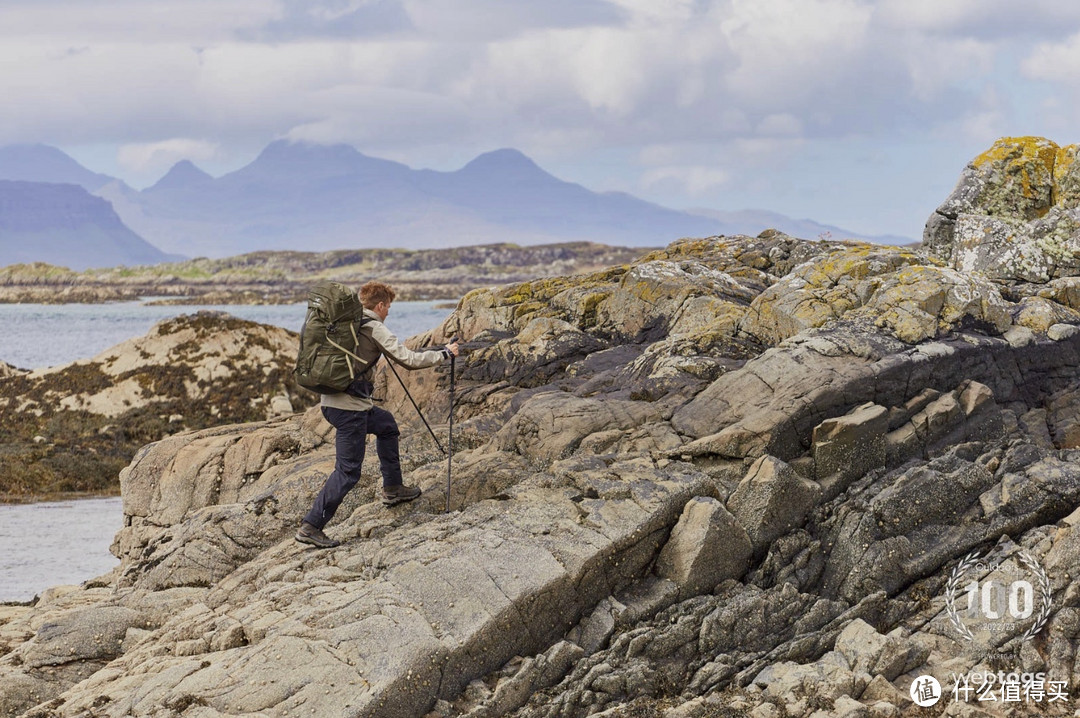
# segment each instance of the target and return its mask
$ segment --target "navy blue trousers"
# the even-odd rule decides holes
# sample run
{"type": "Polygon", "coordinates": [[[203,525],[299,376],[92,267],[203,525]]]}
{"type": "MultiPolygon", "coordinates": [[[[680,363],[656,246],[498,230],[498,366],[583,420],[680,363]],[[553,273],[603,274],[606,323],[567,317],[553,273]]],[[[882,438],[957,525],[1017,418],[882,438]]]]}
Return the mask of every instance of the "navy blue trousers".
{"type": "Polygon", "coordinates": [[[365,453],[367,434],[376,435],[376,445],[384,488],[402,484],[399,449],[399,429],[393,416],[389,411],[376,407],[366,411],[353,411],[322,407],[323,416],[336,428],[336,460],[335,469],[328,478],[303,521],[321,529],[331,520],[347,494],[359,481],[365,453]]]}

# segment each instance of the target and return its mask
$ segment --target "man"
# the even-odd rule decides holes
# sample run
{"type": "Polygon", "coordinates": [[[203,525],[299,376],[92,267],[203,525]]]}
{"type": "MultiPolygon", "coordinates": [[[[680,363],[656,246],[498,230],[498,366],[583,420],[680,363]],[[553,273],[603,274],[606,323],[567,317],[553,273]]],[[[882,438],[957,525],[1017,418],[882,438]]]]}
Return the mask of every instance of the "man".
{"type": "Polygon", "coordinates": [[[365,453],[366,436],[370,433],[377,437],[376,447],[382,476],[382,503],[387,506],[413,500],[421,495],[420,488],[403,485],[399,453],[399,431],[393,415],[387,410],[374,406],[371,397],[375,365],[382,354],[407,369],[418,369],[434,366],[459,353],[458,344],[452,343],[439,350],[413,352],[403,345],[384,324],[395,296],[394,290],[383,282],[371,281],[360,287],[359,296],[367,320],[359,332],[356,353],[365,363],[364,368],[347,392],[321,395],[322,414],[336,429],[336,464],[295,537],[297,541],[321,548],[331,548],[341,543],[326,536],[322,529],[332,518],[347,494],[358,482],[365,453]]]}

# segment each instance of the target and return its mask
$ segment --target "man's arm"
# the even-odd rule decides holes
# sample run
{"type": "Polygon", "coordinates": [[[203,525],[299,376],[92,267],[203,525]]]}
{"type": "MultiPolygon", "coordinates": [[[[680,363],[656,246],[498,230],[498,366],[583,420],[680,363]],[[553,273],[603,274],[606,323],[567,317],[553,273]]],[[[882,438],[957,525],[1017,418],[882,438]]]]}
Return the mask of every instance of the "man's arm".
{"type": "Polygon", "coordinates": [[[447,349],[431,350],[419,352],[412,351],[402,344],[398,339],[382,322],[373,321],[369,323],[372,331],[372,339],[380,346],[387,358],[408,369],[419,369],[438,365],[450,356],[451,352],[447,349]]]}

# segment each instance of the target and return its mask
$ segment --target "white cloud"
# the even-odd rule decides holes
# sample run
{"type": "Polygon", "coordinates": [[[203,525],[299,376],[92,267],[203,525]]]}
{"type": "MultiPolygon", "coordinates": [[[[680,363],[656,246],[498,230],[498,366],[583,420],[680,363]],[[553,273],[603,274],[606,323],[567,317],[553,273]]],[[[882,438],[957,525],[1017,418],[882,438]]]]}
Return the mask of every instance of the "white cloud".
{"type": "Polygon", "coordinates": [[[731,174],[724,169],[708,166],[673,166],[653,169],[646,172],[642,175],[641,186],[646,189],[662,189],[673,184],[681,191],[693,198],[702,197],[713,191],[727,186],[732,180],[731,174]]]}
{"type": "Polygon", "coordinates": [[[689,193],[729,188],[747,162],[774,169],[826,142],[894,140],[899,137],[970,138],[963,133],[1024,132],[1022,108],[1047,108],[1045,84],[1063,95],[1058,111],[1069,121],[1080,105],[1073,88],[1080,73],[1080,38],[1067,35],[1080,19],[1080,4],[1046,0],[843,0],[528,0],[96,0],[7,0],[0,8],[0,88],[6,111],[0,114],[0,142],[128,146],[123,157],[131,168],[179,152],[178,137],[226,155],[239,142],[249,151],[280,137],[356,144],[362,151],[428,165],[427,157],[458,158],[469,151],[512,146],[562,167],[624,157],[625,189],[682,187],[689,193]],[[1019,89],[1012,84],[1025,78],[1041,81],[1019,89]]]}
{"type": "Polygon", "coordinates": [[[240,28],[255,27],[273,20],[282,12],[276,0],[33,0],[6,0],[0,7],[0,37],[18,39],[43,38],[89,45],[114,42],[144,44],[178,41],[201,43],[229,41],[240,28]]]}
{"type": "Polygon", "coordinates": [[[896,31],[912,31],[943,36],[966,37],[988,40],[998,40],[1022,36],[1041,37],[1066,35],[1080,18],[1080,4],[1055,0],[1027,0],[1023,3],[1012,0],[880,0],[877,4],[877,17],[881,23],[896,31]]]}
{"type": "Polygon", "coordinates": [[[196,163],[214,160],[218,157],[219,149],[217,144],[201,140],[182,138],[176,138],[158,142],[122,145],[118,151],[118,161],[121,166],[135,173],[141,174],[154,173],[169,168],[179,161],[187,159],[196,163]]]}
{"type": "Polygon", "coordinates": [[[738,67],[726,77],[726,85],[739,99],[766,108],[784,108],[795,102],[803,102],[824,84],[849,74],[853,63],[865,49],[872,11],[870,7],[854,0],[732,0],[732,13],[721,21],[719,29],[738,57],[738,67]]]}
{"type": "Polygon", "coordinates": [[[1030,54],[1022,63],[1021,67],[1026,76],[1033,79],[1060,82],[1075,82],[1080,76],[1080,34],[1076,34],[1060,42],[1041,43],[1034,47],[1030,54]]]}

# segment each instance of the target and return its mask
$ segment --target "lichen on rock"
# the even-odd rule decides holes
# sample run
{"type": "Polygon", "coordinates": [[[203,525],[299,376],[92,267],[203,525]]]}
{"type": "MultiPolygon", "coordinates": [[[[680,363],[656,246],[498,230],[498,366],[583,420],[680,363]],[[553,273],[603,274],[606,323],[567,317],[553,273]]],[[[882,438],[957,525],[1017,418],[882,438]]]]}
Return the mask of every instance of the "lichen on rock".
{"type": "MultiPolygon", "coordinates": [[[[276,714],[581,718],[592,715],[709,715],[712,710],[759,716],[899,715],[908,710],[914,677],[981,670],[984,653],[1013,656],[1016,671],[1076,676],[1075,600],[1080,494],[1077,363],[1080,351],[1075,281],[1062,277],[1043,285],[959,270],[912,249],[801,240],[770,231],[758,236],[682,240],[624,267],[471,291],[440,326],[408,341],[419,348],[462,335],[464,352],[457,362],[452,474],[393,378],[375,382],[401,424],[404,477],[424,490],[417,501],[386,509],[377,500],[378,462],[370,451],[358,485],[327,530],[342,546],[315,552],[290,536],[333,465],[332,430],[315,411],[170,435],[142,449],[122,472],[125,523],[112,548],[122,561],[117,572],[0,621],[0,705],[12,715],[153,716],[276,714]],[[1016,626],[978,633],[978,656],[955,630],[943,596],[951,574],[971,550],[992,548],[1015,555],[1021,549],[1044,566],[1054,607],[1035,644],[1016,626]],[[108,640],[79,649],[55,676],[36,657],[56,661],[56,636],[72,624],[99,626],[108,640]]],[[[184,380],[151,384],[169,395],[202,391],[215,342],[180,324],[155,336],[192,361],[184,380]]],[[[401,376],[437,433],[448,432],[450,376],[446,365],[401,376]]],[[[1009,164],[1008,181],[1042,203],[1047,149],[1035,143],[979,162],[1009,164]]],[[[100,394],[131,368],[107,357],[77,377],[100,394]]],[[[235,356],[221,376],[244,377],[242,359],[235,356]]]]}

